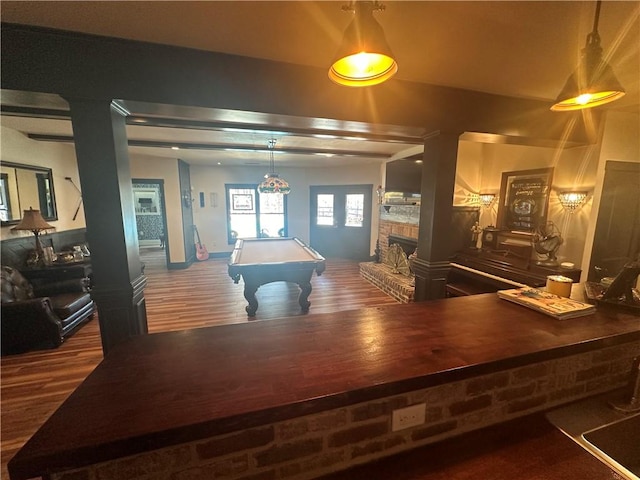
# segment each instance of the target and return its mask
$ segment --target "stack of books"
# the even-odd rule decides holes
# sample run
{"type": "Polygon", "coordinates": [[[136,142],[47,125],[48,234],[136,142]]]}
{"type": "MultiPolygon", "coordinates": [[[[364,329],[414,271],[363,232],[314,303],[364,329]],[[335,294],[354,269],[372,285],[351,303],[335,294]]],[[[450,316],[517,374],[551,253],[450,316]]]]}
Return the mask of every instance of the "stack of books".
{"type": "Polygon", "coordinates": [[[566,298],[531,287],[516,288],[518,289],[502,290],[497,292],[499,298],[507,300],[527,307],[558,319],[565,319],[583,316],[595,313],[596,307],[593,305],[566,298]]]}

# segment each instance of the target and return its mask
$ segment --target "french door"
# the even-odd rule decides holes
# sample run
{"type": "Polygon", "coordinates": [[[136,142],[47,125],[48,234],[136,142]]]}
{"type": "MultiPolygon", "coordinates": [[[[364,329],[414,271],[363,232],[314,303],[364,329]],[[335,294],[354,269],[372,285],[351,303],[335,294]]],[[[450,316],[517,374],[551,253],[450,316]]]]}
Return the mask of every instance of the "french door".
{"type": "Polygon", "coordinates": [[[310,186],[311,209],[310,216],[310,238],[311,246],[325,257],[331,257],[346,258],[356,260],[367,260],[370,256],[370,246],[372,203],[372,185],[341,185],[337,186],[310,186]]]}

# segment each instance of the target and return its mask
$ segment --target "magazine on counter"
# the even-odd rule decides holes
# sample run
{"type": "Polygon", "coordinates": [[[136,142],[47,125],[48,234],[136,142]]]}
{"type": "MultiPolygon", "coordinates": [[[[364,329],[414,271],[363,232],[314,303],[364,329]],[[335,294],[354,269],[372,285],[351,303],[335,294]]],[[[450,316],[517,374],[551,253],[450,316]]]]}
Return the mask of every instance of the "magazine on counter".
{"type": "Polygon", "coordinates": [[[530,308],[558,319],[565,319],[588,315],[593,313],[597,310],[594,305],[589,304],[563,297],[538,289],[531,287],[524,287],[516,289],[502,290],[497,292],[499,298],[507,300],[530,308]]]}

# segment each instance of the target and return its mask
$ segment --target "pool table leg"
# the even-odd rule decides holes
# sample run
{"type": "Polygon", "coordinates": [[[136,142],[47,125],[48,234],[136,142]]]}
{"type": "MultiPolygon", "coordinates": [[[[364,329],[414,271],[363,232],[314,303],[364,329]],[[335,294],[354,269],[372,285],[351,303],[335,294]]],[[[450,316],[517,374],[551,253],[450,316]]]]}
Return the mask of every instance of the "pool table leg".
{"type": "Polygon", "coordinates": [[[312,288],[310,281],[305,282],[298,283],[301,290],[299,297],[299,304],[303,312],[307,313],[311,304],[308,300],[309,295],[311,294],[312,288]]]}
{"type": "Polygon", "coordinates": [[[248,306],[244,307],[249,317],[254,317],[258,308],[258,302],[256,297],[256,293],[259,287],[258,285],[247,284],[245,279],[244,296],[248,303],[248,306]]]}

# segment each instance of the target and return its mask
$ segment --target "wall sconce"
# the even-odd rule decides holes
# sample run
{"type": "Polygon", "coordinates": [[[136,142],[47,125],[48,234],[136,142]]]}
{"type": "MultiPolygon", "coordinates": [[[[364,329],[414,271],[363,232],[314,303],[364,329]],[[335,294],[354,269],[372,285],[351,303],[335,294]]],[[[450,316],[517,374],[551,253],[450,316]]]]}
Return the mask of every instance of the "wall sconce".
{"type": "Polygon", "coordinates": [[[479,200],[481,204],[484,208],[489,208],[493,203],[495,199],[496,195],[492,193],[481,193],[477,196],[479,196],[479,200]]]}
{"type": "Polygon", "coordinates": [[[581,191],[568,191],[564,192],[560,192],[558,195],[559,200],[564,209],[570,213],[574,212],[582,206],[585,201],[587,197],[587,192],[581,191]]]}

